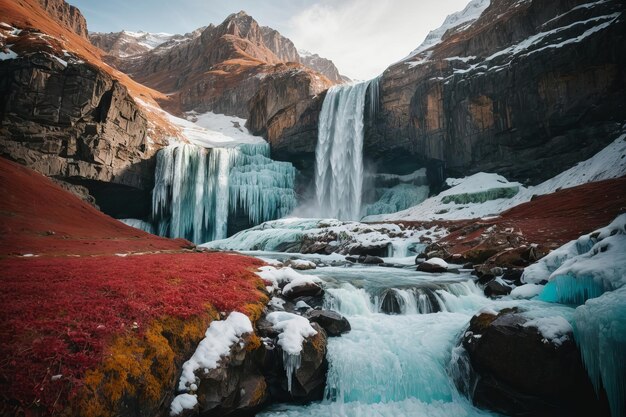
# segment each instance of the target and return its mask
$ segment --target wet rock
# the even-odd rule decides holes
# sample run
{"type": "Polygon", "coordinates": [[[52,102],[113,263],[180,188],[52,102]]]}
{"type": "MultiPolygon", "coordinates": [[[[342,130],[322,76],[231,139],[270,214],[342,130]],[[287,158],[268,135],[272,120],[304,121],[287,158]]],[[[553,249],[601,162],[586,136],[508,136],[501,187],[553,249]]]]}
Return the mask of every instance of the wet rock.
{"type": "Polygon", "coordinates": [[[292,302],[297,303],[301,301],[307,304],[313,308],[322,308],[324,304],[324,297],[323,295],[320,295],[316,296],[303,296],[294,298],[292,302]]]}
{"type": "Polygon", "coordinates": [[[524,285],[521,281],[521,277],[523,273],[523,269],[510,268],[505,270],[502,276],[502,279],[506,281],[511,282],[515,285],[517,286],[524,285]]]}
{"type": "Polygon", "coordinates": [[[346,318],[340,314],[336,312],[328,310],[309,310],[305,316],[312,322],[317,323],[326,331],[329,336],[340,336],[341,334],[349,332],[351,328],[350,324],[346,318]]]}
{"type": "Polygon", "coordinates": [[[314,262],[305,260],[297,259],[290,259],[285,262],[284,265],[292,268],[298,270],[305,270],[314,269],[316,268],[316,264],[314,262]]]}
{"type": "Polygon", "coordinates": [[[201,415],[206,414],[213,416],[244,415],[253,415],[268,399],[269,391],[261,368],[263,351],[259,349],[249,349],[255,342],[252,335],[248,335],[243,344],[236,344],[232,347],[229,355],[221,359],[218,367],[206,373],[199,371],[200,380],[196,394],[198,399],[198,410],[201,415]]]}
{"type": "Polygon", "coordinates": [[[472,399],[476,405],[508,415],[517,416],[566,416],[603,415],[604,406],[597,398],[580,358],[580,354],[570,331],[565,340],[558,344],[545,340],[536,327],[523,325],[528,321],[517,309],[506,309],[497,314],[483,313],[473,317],[461,343],[467,352],[473,370],[478,376],[472,399]]]}
{"type": "Polygon", "coordinates": [[[420,263],[417,267],[417,271],[432,273],[440,273],[448,271],[448,264],[440,258],[432,258],[420,263]]]}
{"type": "Polygon", "coordinates": [[[362,262],[364,264],[380,264],[384,263],[384,260],[381,258],[376,256],[366,255],[362,262]]]}
{"type": "Polygon", "coordinates": [[[316,283],[310,282],[306,282],[299,285],[293,286],[292,285],[288,291],[283,291],[283,295],[288,298],[293,300],[294,299],[300,297],[310,296],[314,297],[323,295],[324,291],[322,287],[316,283]]]}
{"type": "Polygon", "coordinates": [[[272,401],[277,402],[288,402],[305,403],[322,399],[325,387],[328,364],[326,359],[327,341],[327,335],[323,328],[316,323],[312,323],[313,328],[317,331],[316,335],[309,338],[304,342],[300,360],[300,366],[294,373],[290,392],[288,388],[287,379],[283,362],[283,352],[279,347],[267,352],[264,365],[264,372],[272,401]]]}
{"type": "Polygon", "coordinates": [[[496,278],[488,282],[484,289],[485,295],[489,297],[495,297],[509,295],[513,288],[501,279],[496,278]]]}

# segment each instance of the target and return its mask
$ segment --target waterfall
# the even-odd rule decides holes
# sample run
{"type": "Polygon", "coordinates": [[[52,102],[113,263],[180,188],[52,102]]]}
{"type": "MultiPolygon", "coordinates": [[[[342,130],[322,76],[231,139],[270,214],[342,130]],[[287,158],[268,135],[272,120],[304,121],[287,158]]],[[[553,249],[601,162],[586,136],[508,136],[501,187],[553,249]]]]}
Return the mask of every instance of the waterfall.
{"type": "Polygon", "coordinates": [[[295,170],[290,163],[272,161],[269,157],[269,143],[239,145],[232,148],[204,148],[189,144],[175,144],[162,149],[157,155],[157,165],[155,173],[155,186],[153,192],[152,219],[159,235],[175,238],[180,237],[199,243],[226,238],[230,216],[245,215],[251,225],[285,216],[296,206],[296,198],[294,190],[295,170]]]}
{"type": "Polygon", "coordinates": [[[316,171],[315,175],[317,203],[322,217],[329,217],[344,220],[355,220],[360,219],[363,178],[363,148],[365,95],[370,81],[355,84],[335,86],[329,89],[325,98],[319,118],[319,128],[318,141],[316,149],[316,171]]]}

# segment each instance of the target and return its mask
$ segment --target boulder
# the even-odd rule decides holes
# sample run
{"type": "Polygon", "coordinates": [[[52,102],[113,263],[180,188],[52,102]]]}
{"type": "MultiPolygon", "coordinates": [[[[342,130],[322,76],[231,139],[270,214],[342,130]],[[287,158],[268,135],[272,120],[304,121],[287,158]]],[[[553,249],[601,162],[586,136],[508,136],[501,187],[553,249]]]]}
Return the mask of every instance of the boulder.
{"type": "Polygon", "coordinates": [[[341,334],[349,332],[351,328],[350,324],[346,318],[340,314],[336,312],[328,310],[309,310],[306,315],[310,322],[317,323],[326,331],[329,336],[340,336],[341,334]]]}
{"type": "Polygon", "coordinates": [[[509,285],[500,278],[496,278],[488,282],[484,289],[485,296],[492,297],[504,296],[510,294],[513,288],[513,287],[509,285]]]}
{"type": "Polygon", "coordinates": [[[309,297],[323,296],[324,292],[323,288],[319,285],[313,282],[308,281],[298,285],[291,285],[287,291],[283,290],[283,295],[288,298],[292,300],[299,297],[304,297],[311,296],[309,297]]]}
{"type": "Polygon", "coordinates": [[[383,264],[384,262],[385,261],[381,258],[376,256],[366,255],[364,261],[363,259],[362,263],[367,264],[383,264]]]}
{"type": "Polygon", "coordinates": [[[313,328],[317,331],[317,334],[305,340],[300,359],[300,366],[294,373],[291,388],[289,392],[283,357],[283,353],[279,346],[267,351],[263,371],[266,378],[271,399],[276,402],[288,402],[305,403],[323,399],[326,382],[326,374],[328,367],[328,363],[326,359],[327,341],[327,335],[323,328],[317,323],[312,323],[313,328]]]}
{"type": "MultiPolygon", "coordinates": [[[[471,319],[469,326],[462,339],[462,344],[467,352],[471,366],[478,377],[472,395],[472,400],[476,405],[511,416],[560,416],[605,415],[606,405],[598,399],[580,358],[580,354],[574,341],[571,329],[556,341],[547,340],[536,327],[525,325],[529,321],[516,309],[506,309],[497,314],[487,313],[478,314],[471,319]]],[[[457,385],[464,385],[457,380],[457,385]]]]}
{"type": "Polygon", "coordinates": [[[440,258],[435,257],[427,260],[421,263],[417,267],[417,271],[432,273],[440,273],[448,271],[448,264],[440,258]]]}

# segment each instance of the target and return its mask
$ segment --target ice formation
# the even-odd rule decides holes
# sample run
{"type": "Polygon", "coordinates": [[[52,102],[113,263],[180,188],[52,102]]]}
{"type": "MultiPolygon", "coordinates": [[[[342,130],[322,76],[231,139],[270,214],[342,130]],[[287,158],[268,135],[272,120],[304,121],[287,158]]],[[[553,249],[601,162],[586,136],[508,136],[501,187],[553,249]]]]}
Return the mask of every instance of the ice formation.
{"type": "Polygon", "coordinates": [[[607,291],[611,291],[626,285],[626,213],[619,216],[609,225],[590,234],[582,236],[578,239],[567,244],[547,255],[536,264],[526,268],[522,278],[524,282],[538,283],[545,279],[549,281],[540,296],[541,300],[569,304],[582,304],[588,299],[597,297],[607,291]]]}
{"type": "Polygon", "coordinates": [[[422,202],[428,197],[429,191],[429,187],[424,185],[420,186],[409,184],[405,184],[401,183],[391,188],[384,189],[379,199],[375,202],[366,206],[365,211],[366,215],[373,215],[397,212],[406,209],[422,202]]]}
{"type": "Polygon", "coordinates": [[[128,219],[119,219],[119,221],[123,222],[129,226],[142,230],[148,233],[155,234],[155,230],[153,225],[150,223],[140,219],[126,218],[128,219]]]}
{"type": "Polygon", "coordinates": [[[365,94],[370,83],[366,81],[361,83],[335,86],[329,89],[324,100],[319,119],[319,131],[316,152],[316,167],[315,174],[316,194],[319,211],[322,216],[335,218],[343,220],[355,220],[360,218],[363,180],[363,147],[365,94]]]}
{"type": "Polygon", "coordinates": [[[280,332],[278,338],[278,345],[282,348],[283,354],[283,361],[288,383],[288,391],[291,392],[293,375],[300,366],[301,354],[306,338],[316,335],[317,331],[312,327],[307,318],[291,313],[279,311],[270,313],[265,318],[272,323],[274,328],[280,332]]]}
{"type": "Polygon", "coordinates": [[[626,415],[626,286],[614,291],[608,292],[597,298],[589,300],[575,310],[575,338],[579,346],[584,364],[597,392],[602,386],[606,390],[612,416],[621,416],[626,415]]]}
{"type": "Polygon", "coordinates": [[[286,215],[296,206],[294,189],[295,170],[290,163],[272,161],[269,157],[269,143],[252,143],[229,148],[204,148],[189,144],[177,144],[168,146],[158,153],[153,196],[152,217],[159,235],[171,237],[182,237],[197,243],[226,238],[229,214],[244,213],[252,225],[286,215]]]}
{"type": "Polygon", "coordinates": [[[484,173],[479,173],[462,179],[450,179],[446,181],[451,188],[412,207],[396,213],[367,216],[364,220],[369,221],[449,219],[450,220],[484,217],[498,214],[517,205],[530,201],[533,195],[542,195],[551,193],[561,189],[568,188],[591,182],[620,177],[626,174],[626,134],[622,134],[606,147],[595,155],[554,177],[536,186],[524,187],[518,183],[510,182],[500,175],[484,173]],[[489,190],[501,188],[511,189],[510,194],[516,186],[519,190],[512,198],[497,198],[505,196],[489,190]],[[484,202],[469,202],[479,196],[482,196],[477,201],[484,200],[484,202]],[[464,194],[476,194],[468,199],[464,194]],[[466,203],[458,204],[465,199],[466,203]],[[484,197],[495,198],[489,200],[484,197]],[[448,203],[443,202],[444,197],[448,203]]]}
{"type": "Polygon", "coordinates": [[[525,270],[522,279],[527,282],[549,281],[538,298],[546,301],[579,305],[574,314],[574,335],[581,352],[585,366],[597,392],[603,387],[607,394],[612,415],[619,416],[625,414],[626,385],[626,213],[619,216],[607,226],[564,245],[525,270]]]}

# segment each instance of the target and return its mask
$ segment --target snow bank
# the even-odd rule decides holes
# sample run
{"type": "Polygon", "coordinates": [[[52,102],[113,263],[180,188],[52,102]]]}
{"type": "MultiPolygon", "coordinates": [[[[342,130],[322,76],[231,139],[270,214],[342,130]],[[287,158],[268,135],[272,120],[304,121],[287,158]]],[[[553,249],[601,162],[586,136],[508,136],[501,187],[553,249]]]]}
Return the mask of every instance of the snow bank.
{"type": "Polygon", "coordinates": [[[173,400],[171,404],[170,411],[170,416],[175,416],[180,414],[186,409],[193,409],[198,403],[196,395],[188,394],[181,394],[176,396],[173,400]]]}
{"type": "Polygon", "coordinates": [[[569,336],[573,331],[572,327],[566,319],[560,316],[556,316],[552,317],[547,317],[530,320],[523,324],[524,327],[536,327],[543,337],[543,343],[551,343],[559,347],[564,342],[570,339],[569,336]]]}
{"type": "Polygon", "coordinates": [[[184,390],[188,389],[190,385],[196,382],[195,372],[199,369],[215,369],[221,357],[228,354],[232,345],[240,341],[242,335],[253,331],[251,322],[245,314],[237,312],[231,312],[226,320],[213,322],[206,331],[205,336],[190,359],[184,363],[181,377],[179,381],[179,390],[184,390]]]}
{"type": "Polygon", "coordinates": [[[523,282],[537,283],[546,278],[549,282],[539,297],[545,301],[565,303],[583,304],[587,299],[596,297],[607,291],[611,291],[620,288],[626,284],[626,213],[619,216],[608,226],[569,243],[547,255],[536,264],[527,268],[522,277],[523,282]]]}
{"type": "Polygon", "coordinates": [[[270,284],[267,290],[271,292],[279,289],[282,284],[286,284],[283,289],[283,293],[287,293],[294,288],[301,285],[316,285],[322,282],[321,278],[311,275],[305,275],[301,274],[289,267],[277,268],[273,266],[264,266],[259,268],[257,275],[270,284]]]}
{"type": "Polygon", "coordinates": [[[529,299],[534,297],[540,294],[544,287],[543,285],[535,284],[527,284],[516,287],[512,290],[510,294],[509,294],[511,298],[516,299],[529,299]]]}
{"type": "Polygon", "coordinates": [[[363,221],[415,220],[432,220],[437,219],[450,220],[485,217],[498,214],[517,205],[530,201],[533,196],[552,193],[559,189],[568,188],[592,182],[619,177],[626,175],[626,134],[623,134],[597,154],[554,177],[536,186],[525,187],[515,182],[510,182],[500,175],[484,173],[480,173],[460,179],[448,179],[447,183],[453,187],[435,196],[431,197],[411,208],[391,214],[368,216],[363,221]],[[518,189],[517,193],[511,197],[514,188],[518,189]]]}
{"type": "Polygon", "coordinates": [[[432,265],[441,267],[447,269],[449,268],[449,264],[441,258],[434,257],[424,261],[424,263],[432,265]]]}
{"type": "Polygon", "coordinates": [[[288,390],[291,392],[293,374],[300,366],[301,354],[306,338],[316,335],[317,331],[312,327],[308,319],[292,313],[284,312],[272,312],[266,316],[266,319],[273,324],[273,328],[279,331],[278,344],[283,349],[283,360],[288,382],[288,390]]]}

